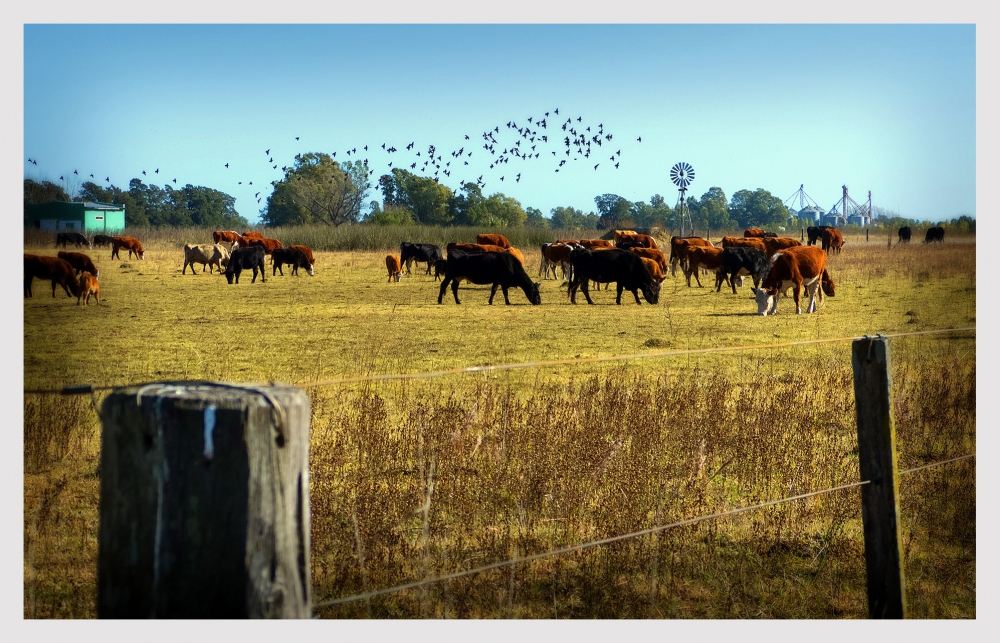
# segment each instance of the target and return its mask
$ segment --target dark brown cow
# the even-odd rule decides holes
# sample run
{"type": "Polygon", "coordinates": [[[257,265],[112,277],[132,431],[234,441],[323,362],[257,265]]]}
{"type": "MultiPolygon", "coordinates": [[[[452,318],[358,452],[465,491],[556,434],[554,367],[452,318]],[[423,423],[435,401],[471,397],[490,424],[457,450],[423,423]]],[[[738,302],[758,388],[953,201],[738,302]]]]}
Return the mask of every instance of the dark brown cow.
{"type": "Polygon", "coordinates": [[[49,257],[24,253],[24,297],[32,297],[32,282],[34,278],[51,280],[53,297],[55,297],[56,285],[62,285],[68,297],[75,294],[78,284],[74,269],[66,260],[55,257],[49,257]]]}
{"type": "Polygon", "coordinates": [[[234,231],[227,231],[217,230],[212,233],[214,245],[222,242],[226,242],[231,244],[240,242],[240,234],[234,231]]]}
{"type": "Polygon", "coordinates": [[[257,246],[263,248],[265,255],[271,255],[275,249],[283,248],[281,242],[276,239],[265,238],[259,239],[253,238],[248,240],[248,247],[252,247],[257,246]]]}
{"type": "Polygon", "coordinates": [[[500,234],[478,234],[477,237],[476,243],[482,245],[492,245],[499,246],[503,248],[513,247],[511,245],[505,236],[500,234]]]}
{"type": "Polygon", "coordinates": [[[671,276],[675,276],[677,265],[680,263],[683,271],[685,259],[684,255],[688,246],[697,246],[714,247],[711,242],[700,237],[685,237],[673,236],[670,240],[671,251],[669,258],[671,276]]]}
{"type": "Polygon", "coordinates": [[[845,243],[841,232],[835,228],[830,227],[822,231],[821,235],[822,243],[822,249],[829,254],[832,250],[836,254],[840,254],[842,247],[845,243]]]}
{"type": "Polygon", "coordinates": [[[128,251],[128,258],[131,259],[133,254],[140,260],[144,260],[144,251],[141,244],[138,239],[132,237],[118,236],[112,237],[112,250],[111,259],[120,258],[119,250],[125,247],[128,251]]]}
{"type": "Polygon", "coordinates": [[[66,260],[76,270],[78,274],[82,272],[88,272],[95,277],[99,277],[99,271],[89,256],[82,253],[61,251],[57,253],[57,257],[66,260]]]}
{"type": "Polygon", "coordinates": [[[570,255],[572,250],[575,246],[564,243],[551,243],[542,246],[542,264],[539,272],[544,272],[544,279],[548,279],[549,268],[551,268],[553,274],[553,278],[558,279],[558,268],[562,267],[564,279],[571,279],[570,272],[570,255]]]}
{"type": "Polygon", "coordinates": [[[704,246],[688,246],[685,257],[687,266],[683,268],[687,283],[691,287],[690,278],[694,276],[699,287],[703,287],[698,274],[700,269],[716,272],[716,279],[717,293],[721,287],[721,282],[725,280],[725,276],[720,276],[719,272],[722,268],[722,261],[724,249],[704,246]]]}
{"type": "Polygon", "coordinates": [[[744,238],[759,238],[765,236],[765,230],[758,228],[751,228],[744,230],[744,238]]]}

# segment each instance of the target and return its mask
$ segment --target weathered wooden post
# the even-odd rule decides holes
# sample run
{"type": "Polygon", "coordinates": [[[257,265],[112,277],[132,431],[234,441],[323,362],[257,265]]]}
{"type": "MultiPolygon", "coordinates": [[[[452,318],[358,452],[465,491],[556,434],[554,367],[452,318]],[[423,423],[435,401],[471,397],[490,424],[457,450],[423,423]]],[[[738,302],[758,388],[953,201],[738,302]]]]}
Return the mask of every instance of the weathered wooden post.
{"type": "Polygon", "coordinates": [[[800,241],[804,241],[805,239],[804,228],[800,227],[800,241]]]}
{"type": "Polygon", "coordinates": [[[875,619],[905,618],[905,579],[903,566],[899,514],[897,459],[895,449],[895,430],[890,396],[891,372],[890,351],[887,337],[865,337],[853,341],[852,354],[858,435],[858,448],[861,479],[872,481],[861,487],[862,510],[867,574],[869,617],[875,619]]]}
{"type": "Polygon", "coordinates": [[[304,391],[284,385],[258,386],[204,382],[168,382],[115,391],[103,402],[97,609],[99,618],[307,618],[311,617],[310,520],[308,465],[310,404],[304,391]]]}

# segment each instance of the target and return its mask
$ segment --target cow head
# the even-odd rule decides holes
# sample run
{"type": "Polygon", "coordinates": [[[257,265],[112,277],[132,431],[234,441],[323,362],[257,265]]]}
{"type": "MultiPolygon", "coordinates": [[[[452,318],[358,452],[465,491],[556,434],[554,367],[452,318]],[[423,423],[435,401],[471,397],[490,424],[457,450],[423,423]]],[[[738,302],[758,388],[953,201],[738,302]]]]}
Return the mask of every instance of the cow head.
{"type": "Polygon", "coordinates": [[[229,284],[233,284],[235,273],[230,267],[227,267],[227,269],[224,274],[225,274],[227,281],[229,284]]]}
{"type": "Polygon", "coordinates": [[[402,273],[400,272],[395,272],[393,276],[395,282],[397,283],[399,282],[402,275],[402,273]]]}
{"type": "Polygon", "coordinates": [[[540,305],[541,303],[540,291],[539,290],[540,286],[540,282],[533,282],[530,287],[528,297],[532,305],[540,305]]]}
{"type": "Polygon", "coordinates": [[[315,272],[314,271],[313,265],[307,262],[306,265],[307,271],[309,275],[310,276],[314,276],[315,272]]]}
{"type": "Polygon", "coordinates": [[[774,314],[774,310],[776,306],[778,292],[778,288],[767,289],[762,287],[755,290],[755,297],[758,307],[758,314],[764,316],[770,314],[774,314]]]}
{"type": "Polygon", "coordinates": [[[835,285],[833,279],[829,277],[827,273],[824,270],[824,274],[821,280],[821,286],[825,295],[833,297],[835,294],[835,285]]]}
{"type": "Polygon", "coordinates": [[[643,295],[647,302],[654,305],[658,303],[658,298],[661,287],[660,284],[655,281],[650,282],[642,285],[641,288],[643,295]]]}

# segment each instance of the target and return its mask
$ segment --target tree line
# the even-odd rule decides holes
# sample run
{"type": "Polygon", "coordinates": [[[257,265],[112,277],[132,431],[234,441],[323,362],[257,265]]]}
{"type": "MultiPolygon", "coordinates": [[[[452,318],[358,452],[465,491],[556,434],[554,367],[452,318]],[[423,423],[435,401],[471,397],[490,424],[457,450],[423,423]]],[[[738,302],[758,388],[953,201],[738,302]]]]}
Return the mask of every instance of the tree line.
{"type": "MultiPolygon", "coordinates": [[[[681,207],[668,205],[664,197],[656,193],[647,201],[632,202],[617,194],[604,194],[594,197],[595,210],[587,213],[572,207],[552,207],[547,218],[538,208],[525,207],[516,199],[498,192],[486,196],[477,183],[465,182],[456,191],[430,177],[418,175],[398,167],[379,177],[374,186],[369,178],[373,173],[363,161],[338,162],[326,153],[311,152],[297,155],[292,166],[287,167],[281,180],[271,182],[274,189],[259,212],[261,224],[267,227],[318,224],[336,227],[344,224],[470,226],[493,228],[520,227],[585,230],[635,227],[677,229],[681,226],[681,207]],[[382,200],[367,200],[373,187],[382,194],[382,200]]],[[[235,211],[235,198],[218,190],[189,184],[183,187],[147,185],[137,178],[130,181],[128,190],[85,182],[72,200],[62,187],[50,182],[25,181],[25,205],[52,200],[94,201],[125,205],[126,226],[203,226],[225,229],[248,228],[249,222],[235,211]]],[[[779,199],[763,188],[738,190],[729,199],[720,187],[711,187],[699,197],[688,197],[684,205],[694,230],[716,230],[762,227],[770,229],[813,225],[813,219],[799,219],[779,199]]],[[[875,222],[881,226],[919,225],[918,221],[875,207],[875,222]]],[[[967,215],[951,221],[953,227],[975,231],[975,220],[967,215]]]]}

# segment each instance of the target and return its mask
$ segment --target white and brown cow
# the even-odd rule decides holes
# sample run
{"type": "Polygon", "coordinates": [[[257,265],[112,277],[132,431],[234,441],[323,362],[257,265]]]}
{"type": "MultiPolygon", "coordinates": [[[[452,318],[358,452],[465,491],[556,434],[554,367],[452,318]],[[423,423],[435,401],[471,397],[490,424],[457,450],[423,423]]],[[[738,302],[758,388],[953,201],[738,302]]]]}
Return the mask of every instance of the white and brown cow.
{"type": "Polygon", "coordinates": [[[779,292],[785,295],[790,287],[794,289],[794,298],[797,314],[801,314],[800,297],[802,286],[805,286],[809,299],[807,313],[815,312],[817,308],[816,294],[819,289],[819,300],[822,301],[824,292],[831,297],[835,295],[834,282],[826,270],[827,255],[820,247],[807,245],[787,248],[778,252],[772,257],[770,269],[755,293],[756,301],[758,305],[758,314],[762,315],[775,314],[779,292]]]}
{"type": "Polygon", "coordinates": [[[203,273],[207,265],[211,275],[213,272],[213,268],[217,266],[221,274],[228,263],[231,254],[228,249],[220,243],[215,244],[186,244],[184,247],[184,265],[182,269],[182,274],[186,274],[186,268],[190,265],[194,274],[194,264],[198,263],[203,265],[203,273]]]}

